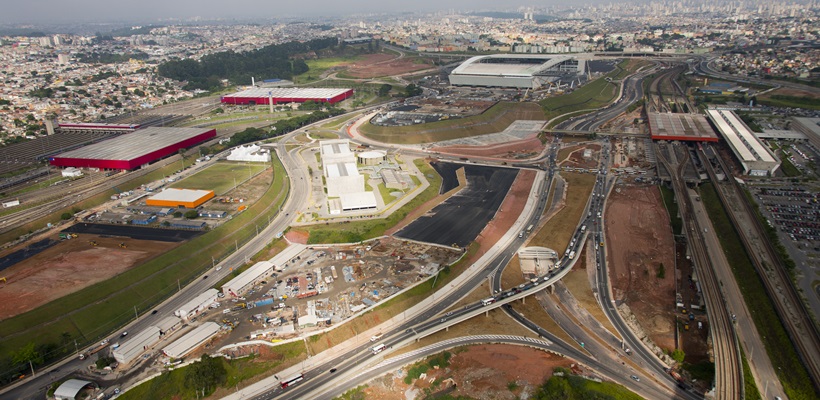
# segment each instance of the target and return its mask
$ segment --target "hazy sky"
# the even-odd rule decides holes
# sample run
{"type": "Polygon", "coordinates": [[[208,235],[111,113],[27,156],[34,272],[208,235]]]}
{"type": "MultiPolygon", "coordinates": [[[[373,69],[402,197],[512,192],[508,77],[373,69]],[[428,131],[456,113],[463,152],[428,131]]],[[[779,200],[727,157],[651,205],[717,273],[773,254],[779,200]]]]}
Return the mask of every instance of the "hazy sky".
{"type": "Polygon", "coordinates": [[[279,15],[286,16],[307,16],[364,14],[372,12],[445,10],[452,8],[457,10],[498,9],[532,5],[545,6],[560,3],[560,0],[519,0],[509,3],[497,0],[311,0],[302,1],[286,0],[93,0],[0,0],[0,22],[9,23],[142,21],[154,21],[161,18],[183,18],[200,17],[208,19],[219,18],[274,18],[279,15]]]}

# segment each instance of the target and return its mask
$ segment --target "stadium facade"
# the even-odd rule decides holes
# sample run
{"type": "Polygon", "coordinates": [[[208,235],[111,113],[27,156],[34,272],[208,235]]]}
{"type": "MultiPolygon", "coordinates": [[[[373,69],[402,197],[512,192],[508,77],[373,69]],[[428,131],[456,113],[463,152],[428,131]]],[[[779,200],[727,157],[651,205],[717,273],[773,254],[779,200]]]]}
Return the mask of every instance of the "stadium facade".
{"type": "Polygon", "coordinates": [[[212,129],[150,127],[102,141],[74,150],[69,151],[50,158],[50,163],[55,166],[62,167],[92,168],[109,169],[132,170],[167,156],[175,154],[181,149],[190,147],[216,137],[216,131],[212,129]]]}
{"type": "Polygon", "coordinates": [[[570,56],[548,55],[499,54],[495,55],[485,55],[472,57],[453,70],[449,76],[450,84],[456,86],[502,87],[506,88],[537,89],[560,79],[574,79],[586,73],[586,61],[570,56]]]}
{"type": "Polygon", "coordinates": [[[240,92],[228,95],[222,96],[220,101],[224,104],[247,105],[265,105],[287,103],[303,103],[307,101],[334,104],[352,97],[354,93],[353,89],[319,88],[252,88],[240,92]]]}

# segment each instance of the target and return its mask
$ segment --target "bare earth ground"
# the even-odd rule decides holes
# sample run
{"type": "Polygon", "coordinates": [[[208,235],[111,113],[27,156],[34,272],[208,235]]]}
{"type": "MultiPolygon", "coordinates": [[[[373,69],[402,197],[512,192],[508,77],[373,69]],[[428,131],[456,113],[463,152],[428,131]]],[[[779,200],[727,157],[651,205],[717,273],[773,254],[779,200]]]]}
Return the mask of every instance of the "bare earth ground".
{"type": "Polygon", "coordinates": [[[571,152],[565,160],[560,160],[562,166],[566,166],[579,168],[596,168],[598,164],[597,160],[600,159],[600,155],[601,145],[587,144],[585,145],[571,147],[571,152]],[[592,154],[590,158],[586,159],[582,156],[586,148],[592,150],[592,154]]]}
{"type": "Polygon", "coordinates": [[[299,230],[291,229],[285,235],[288,241],[292,243],[307,244],[309,236],[309,232],[299,230]]]}
{"type": "Polygon", "coordinates": [[[619,184],[620,193],[613,191],[607,204],[606,221],[606,233],[613,293],[616,300],[625,301],[655,344],[662,348],[675,349],[674,326],[675,294],[674,287],[675,265],[674,260],[675,248],[669,220],[661,199],[657,186],[627,186],[619,184]],[[661,280],[657,275],[661,262],[665,269],[665,277],[661,280]]]}
{"type": "Polygon", "coordinates": [[[106,280],[171,249],[181,244],[156,241],[143,241],[126,238],[104,238],[94,235],[82,234],[79,238],[63,241],[26,260],[14,265],[4,271],[7,281],[0,291],[0,320],[20,314],[56,299],[98,282],[106,280]],[[90,240],[96,241],[98,246],[91,246],[90,240]],[[119,243],[124,243],[128,248],[120,248],[119,243]]]}
{"type": "Polygon", "coordinates": [[[456,146],[436,147],[431,150],[435,151],[460,155],[468,155],[499,158],[514,159],[523,158],[536,155],[542,151],[544,147],[540,140],[534,137],[528,139],[490,146],[456,146]]]}
{"type": "Polygon", "coordinates": [[[796,89],[784,88],[780,88],[765,95],[766,96],[777,95],[781,95],[801,97],[820,98],[820,94],[816,91],[807,91],[796,89]]]}
{"type": "Polygon", "coordinates": [[[361,60],[349,65],[345,74],[354,78],[371,78],[401,74],[430,68],[431,66],[426,63],[417,63],[417,59],[412,59],[406,58],[396,59],[396,55],[381,53],[379,54],[371,54],[363,56],[365,60],[361,60]]]}
{"type": "Polygon", "coordinates": [[[571,367],[573,361],[542,351],[537,351],[527,347],[499,344],[487,344],[464,347],[451,350],[450,366],[437,369],[428,369],[425,380],[419,379],[408,386],[403,380],[410,366],[401,369],[401,376],[390,374],[383,378],[371,382],[364,392],[367,399],[401,399],[410,398],[409,394],[414,393],[416,398],[425,398],[423,391],[429,388],[432,399],[448,393],[453,398],[460,396],[476,399],[505,399],[530,398],[538,387],[551,377],[555,367],[571,367]],[[435,386],[430,383],[434,380],[439,380],[439,384],[435,386]]]}
{"type": "Polygon", "coordinates": [[[478,258],[482,255],[497,242],[512,225],[521,213],[527,200],[535,178],[536,172],[532,170],[521,170],[512,185],[495,216],[481,232],[475,241],[480,245],[480,249],[476,255],[478,258]]]}

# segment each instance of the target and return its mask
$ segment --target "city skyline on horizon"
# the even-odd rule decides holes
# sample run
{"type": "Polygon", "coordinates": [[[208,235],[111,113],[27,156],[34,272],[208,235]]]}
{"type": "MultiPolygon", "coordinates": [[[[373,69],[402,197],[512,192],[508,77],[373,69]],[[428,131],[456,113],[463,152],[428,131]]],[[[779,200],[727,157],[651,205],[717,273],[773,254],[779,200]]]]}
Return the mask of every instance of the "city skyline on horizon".
{"type": "MultiPolygon", "coordinates": [[[[293,18],[342,17],[358,15],[415,12],[432,12],[452,10],[456,12],[475,11],[520,11],[525,8],[543,10],[550,7],[573,8],[557,0],[538,1],[534,0],[520,0],[513,4],[502,4],[489,0],[417,0],[411,4],[406,2],[375,2],[371,0],[351,0],[344,2],[325,0],[316,0],[307,7],[299,3],[273,4],[259,0],[242,0],[235,2],[204,0],[196,2],[185,0],[169,3],[152,0],[136,3],[113,4],[97,0],[80,0],[76,2],[68,2],[52,0],[38,0],[30,3],[17,2],[12,5],[7,3],[0,18],[0,24],[73,23],[157,22],[180,20],[185,21],[206,20],[239,20],[293,18]]],[[[783,2],[750,0],[737,2],[741,4],[817,4],[817,0],[795,0],[783,2]]],[[[602,0],[587,0],[573,6],[579,7],[607,4],[647,3],[643,0],[610,2],[602,0]]],[[[727,1],[690,0],[681,3],[685,5],[700,3],[721,4],[727,1]]]]}

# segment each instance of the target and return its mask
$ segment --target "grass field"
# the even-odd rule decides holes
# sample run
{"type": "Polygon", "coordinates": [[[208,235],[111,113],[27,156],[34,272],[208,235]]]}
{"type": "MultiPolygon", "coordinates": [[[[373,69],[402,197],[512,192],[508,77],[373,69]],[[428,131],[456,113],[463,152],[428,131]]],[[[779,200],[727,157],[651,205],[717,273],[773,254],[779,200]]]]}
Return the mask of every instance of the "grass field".
{"type": "Polygon", "coordinates": [[[522,103],[502,102],[495,105],[479,115],[457,119],[452,119],[410,126],[390,127],[377,126],[366,122],[359,129],[362,134],[371,139],[386,143],[407,144],[427,143],[501,132],[516,120],[545,120],[544,113],[536,103],[522,103]]]}
{"type": "Polygon", "coordinates": [[[791,341],[775,310],[773,305],[734,227],[728,217],[712,184],[708,183],[700,187],[700,194],[734,275],[748,308],[754,311],[751,315],[768,354],[786,392],[790,399],[799,400],[817,399],[818,395],[812,384],[807,371],[801,362],[791,341]]]}
{"type": "Polygon", "coordinates": [[[670,217],[671,224],[674,235],[679,235],[681,232],[683,224],[681,219],[678,213],[678,208],[677,204],[675,200],[674,194],[671,189],[663,185],[659,185],[660,191],[665,206],[670,217]]]}
{"type": "Polygon", "coordinates": [[[785,151],[783,149],[775,151],[779,157],[781,161],[781,169],[783,173],[786,177],[794,177],[801,176],[801,173],[789,159],[789,154],[785,151]]]}
{"type": "Polygon", "coordinates": [[[329,69],[343,64],[350,63],[361,60],[361,57],[355,56],[344,56],[342,57],[333,57],[309,60],[305,60],[305,61],[309,68],[308,72],[294,76],[292,81],[297,84],[301,84],[311,82],[320,79],[321,74],[325,72],[329,69]]]}
{"type": "MultiPolygon", "coordinates": [[[[0,326],[0,355],[6,359],[31,342],[46,361],[73,353],[75,349],[74,340],[82,348],[133,320],[135,310],[143,314],[178,290],[178,283],[184,285],[195,279],[204,271],[212,267],[212,257],[219,260],[234,251],[236,243],[243,244],[256,235],[256,225],[265,226],[287,197],[288,187],[285,173],[281,163],[276,159],[273,164],[274,170],[274,181],[262,197],[245,212],[207,233],[192,240],[173,250],[108,280],[95,284],[33,310],[6,320],[0,326]]],[[[27,362],[21,367],[28,368],[27,362]]]]}
{"type": "MultiPolygon", "coordinates": [[[[260,378],[269,376],[299,362],[306,357],[306,349],[303,342],[293,342],[272,347],[270,351],[275,360],[264,360],[254,356],[232,360],[220,359],[227,373],[225,382],[221,389],[206,391],[208,395],[213,394],[215,398],[220,398],[231,393],[248,381],[255,381],[260,378]]],[[[158,377],[132,388],[118,397],[122,400],[163,399],[170,399],[185,400],[202,398],[196,392],[195,388],[186,385],[185,377],[190,365],[164,373],[158,377]]]]}
{"type": "Polygon", "coordinates": [[[532,238],[529,244],[531,246],[541,246],[553,249],[561,256],[568,246],[571,237],[582,216],[584,209],[595,182],[596,176],[592,174],[566,173],[560,173],[566,181],[566,203],[564,208],[553,216],[532,238]]]}
{"type": "Polygon", "coordinates": [[[356,221],[313,226],[306,229],[310,235],[307,243],[353,243],[383,235],[386,230],[394,226],[406,217],[408,213],[434,197],[438,194],[441,184],[441,178],[423,159],[416,159],[414,162],[417,167],[427,178],[430,186],[402,207],[383,219],[356,221]]]}
{"type": "MultiPolygon", "coordinates": [[[[646,65],[646,62],[641,60],[624,60],[618,64],[618,68],[606,75],[586,84],[580,88],[568,94],[544,99],[540,103],[544,111],[546,119],[551,119],[563,114],[570,113],[580,114],[580,110],[592,110],[600,108],[614,100],[618,93],[618,84],[608,82],[604,79],[608,77],[616,80],[621,79],[636,71],[642,66],[646,65]]],[[[552,125],[558,124],[562,120],[555,120],[552,125]]]]}
{"type": "Polygon", "coordinates": [[[630,391],[624,387],[618,384],[610,382],[595,382],[580,376],[572,375],[571,371],[561,368],[557,368],[556,371],[564,372],[564,376],[560,376],[554,375],[534,393],[533,398],[540,399],[597,399],[620,400],[640,400],[642,397],[630,391]]]}
{"type": "Polygon", "coordinates": [[[179,188],[205,190],[213,190],[216,195],[223,195],[234,188],[235,183],[240,183],[261,172],[268,168],[270,164],[264,163],[254,163],[224,162],[220,161],[197,173],[179,181],[173,183],[170,187],[175,188],[179,188]]]}

